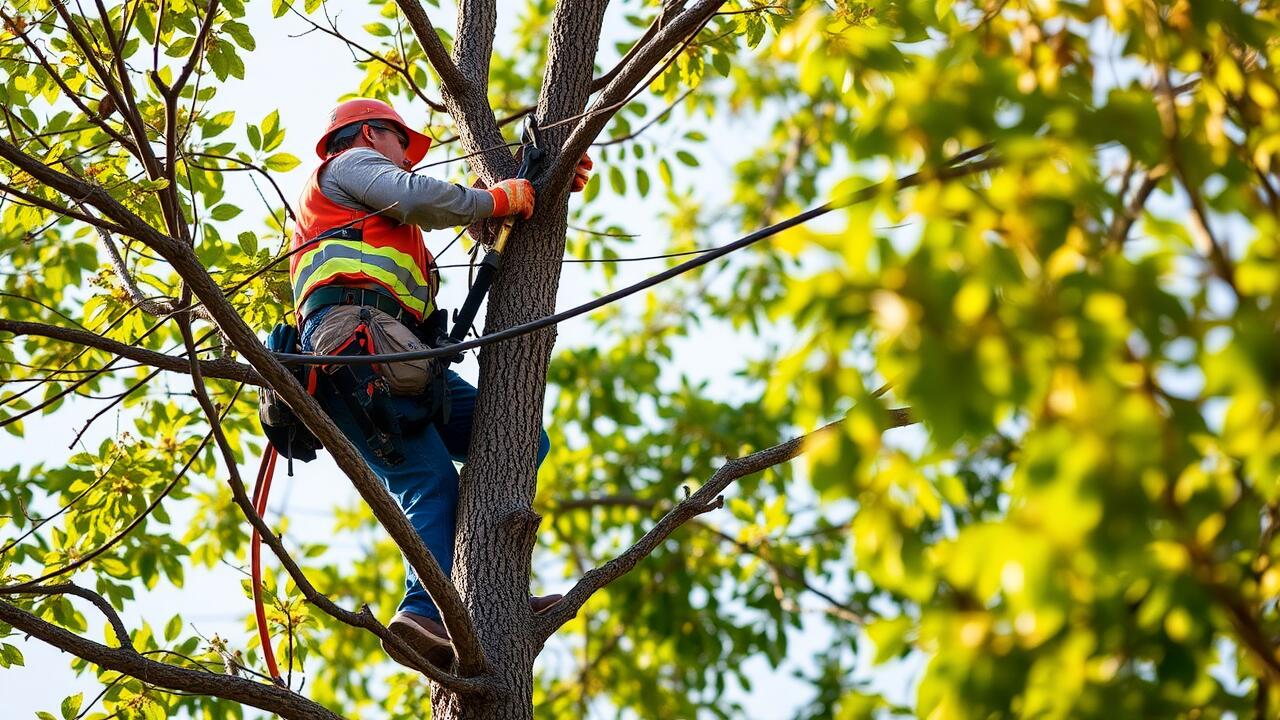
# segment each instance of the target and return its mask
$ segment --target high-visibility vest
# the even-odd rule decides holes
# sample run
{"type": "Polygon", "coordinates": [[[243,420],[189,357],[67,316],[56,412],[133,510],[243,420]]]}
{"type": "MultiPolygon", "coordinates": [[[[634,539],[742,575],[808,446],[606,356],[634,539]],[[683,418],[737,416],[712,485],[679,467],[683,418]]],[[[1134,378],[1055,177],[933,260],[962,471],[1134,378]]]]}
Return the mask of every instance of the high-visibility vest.
{"type": "Polygon", "coordinates": [[[311,291],[329,285],[360,286],[375,285],[381,287],[398,300],[403,307],[419,321],[435,309],[434,301],[439,281],[434,259],[426,248],[420,228],[377,213],[375,209],[354,209],[338,204],[324,195],[319,186],[319,176],[330,160],[326,160],[311,176],[300,198],[291,246],[290,277],[296,307],[300,308],[311,291]],[[361,232],[362,240],[327,238],[313,243],[320,234],[339,228],[354,228],[361,232]]]}

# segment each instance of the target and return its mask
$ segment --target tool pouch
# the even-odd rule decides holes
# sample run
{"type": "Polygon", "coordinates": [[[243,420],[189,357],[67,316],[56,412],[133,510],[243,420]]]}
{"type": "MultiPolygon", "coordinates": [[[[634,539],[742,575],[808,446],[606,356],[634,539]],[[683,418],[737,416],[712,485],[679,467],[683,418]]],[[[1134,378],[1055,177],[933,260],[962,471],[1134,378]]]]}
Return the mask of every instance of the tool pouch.
{"type": "MultiPolygon", "coordinates": [[[[259,394],[259,418],[265,436],[278,453],[287,459],[289,475],[292,475],[292,461],[296,459],[305,462],[314,460],[321,445],[318,440],[301,422],[276,391],[264,387],[259,394]]],[[[276,324],[265,345],[273,352],[299,353],[297,328],[285,323],[276,324]]],[[[314,393],[314,370],[308,367],[295,367],[290,370],[309,393],[314,393]]]]}
{"type": "MultiPolygon", "coordinates": [[[[400,421],[392,403],[391,383],[384,374],[375,371],[376,366],[365,364],[334,364],[320,366],[323,378],[332,384],[337,396],[345,403],[373,455],[386,465],[397,466],[404,462],[400,421]]],[[[398,325],[393,319],[376,309],[357,305],[336,306],[322,318],[311,337],[312,351],[319,355],[360,356],[386,352],[378,342],[386,333],[374,331],[379,326],[377,314],[398,325]]],[[[403,369],[398,368],[397,383],[404,383],[403,369]]]]}

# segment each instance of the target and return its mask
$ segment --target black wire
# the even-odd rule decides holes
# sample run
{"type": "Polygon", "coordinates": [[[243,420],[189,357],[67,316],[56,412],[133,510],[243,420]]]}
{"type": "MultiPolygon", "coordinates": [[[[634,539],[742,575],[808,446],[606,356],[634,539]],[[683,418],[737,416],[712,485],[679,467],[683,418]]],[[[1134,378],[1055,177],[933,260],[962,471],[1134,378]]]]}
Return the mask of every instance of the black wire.
{"type": "MultiPolygon", "coordinates": [[[[762,229],[631,285],[570,309],[453,345],[416,351],[359,356],[339,355],[318,355],[274,353],[277,359],[284,364],[364,365],[448,357],[452,358],[463,352],[528,334],[587,313],[654,286],[791,228],[835,210],[871,199],[884,190],[887,183],[877,183],[863,188],[838,200],[805,211],[762,229]]],[[[899,190],[920,185],[925,181],[953,179],[999,167],[1003,160],[997,156],[957,166],[954,159],[948,161],[943,168],[930,172],[924,170],[899,178],[889,186],[899,190]]],[[[989,144],[957,156],[969,158],[990,150],[993,145],[989,144]]]]}
{"type": "MultiPolygon", "coordinates": [[[[568,258],[560,260],[561,264],[572,263],[603,263],[601,264],[644,261],[679,257],[702,254],[712,252],[718,249],[713,247],[693,250],[641,257],[617,258],[592,258],[580,259],[568,258]]],[[[437,265],[438,269],[460,268],[470,266],[465,263],[437,265]]]]}
{"type": "Polygon", "coordinates": [[[451,357],[463,352],[528,334],[589,312],[649,288],[788,229],[830,212],[845,205],[828,203],[808,210],[709,251],[698,257],[675,266],[639,282],[570,309],[453,345],[417,351],[358,356],[342,355],[315,355],[284,353],[275,353],[276,358],[284,364],[366,365],[370,364],[451,357]]]}
{"type": "MultiPolygon", "coordinates": [[[[460,238],[466,232],[467,228],[464,226],[455,236],[439,253],[434,256],[434,259],[437,259],[445,254],[460,238]]],[[[453,267],[452,265],[447,267],[453,267]]],[[[437,268],[441,266],[437,266],[437,268]]]]}

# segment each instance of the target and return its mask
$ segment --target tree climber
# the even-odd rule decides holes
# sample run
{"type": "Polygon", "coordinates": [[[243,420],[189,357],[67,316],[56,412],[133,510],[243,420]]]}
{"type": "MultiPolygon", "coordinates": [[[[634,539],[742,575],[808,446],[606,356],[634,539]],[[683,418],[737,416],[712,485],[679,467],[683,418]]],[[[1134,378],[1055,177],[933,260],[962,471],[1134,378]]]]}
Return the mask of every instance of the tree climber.
{"type": "MultiPolygon", "coordinates": [[[[447,333],[445,313],[434,306],[439,276],[420,229],[440,229],[518,214],[527,219],[534,210],[534,190],[528,179],[507,179],[488,189],[464,187],[408,172],[427,152],[431,139],[409,128],[396,111],[379,100],[357,99],[339,104],[315,149],[323,161],[306,184],[297,208],[290,271],[303,351],[320,354],[381,353],[434,346],[447,333]]],[[[430,361],[375,366],[344,365],[320,368],[329,382],[312,384],[317,400],[385,484],[445,572],[451,573],[459,476],[453,462],[465,462],[471,431],[476,389],[457,374],[430,361]]],[[[449,667],[453,649],[436,607],[406,561],[406,594],[388,628],[435,665],[449,667]]],[[[573,183],[575,192],[585,186],[592,162],[584,154],[573,183]]],[[[562,596],[530,597],[533,611],[543,612],[562,596]]],[[[537,459],[539,465],[550,448],[546,432],[541,433],[537,459]]],[[[394,660],[413,668],[408,659],[387,648],[394,660]]]]}

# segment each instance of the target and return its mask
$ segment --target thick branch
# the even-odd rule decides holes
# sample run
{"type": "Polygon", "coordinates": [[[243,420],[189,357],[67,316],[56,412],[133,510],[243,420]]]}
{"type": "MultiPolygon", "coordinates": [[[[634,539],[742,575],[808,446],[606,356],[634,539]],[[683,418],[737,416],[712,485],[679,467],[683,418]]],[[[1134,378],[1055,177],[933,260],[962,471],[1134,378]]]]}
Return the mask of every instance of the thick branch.
{"type": "Polygon", "coordinates": [[[115,634],[120,647],[125,649],[134,650],[131,639],[118,613],[102,595],[72,583],[32,587],[14,594],[49,595],[71,594],[87,600],[94,604],[106,617],[115,634]]]}
{"type": "Polygon", "coordinates": [[[396,0],[397,4],[409,23],[426,54],[429,61],[439,76],[446,92],[456,97],[464,96],[469,88],[468,80],[454,63],[440,39],[419,0],[396,0]]]}
{"type": "MultiPolygon", "coordinates": [[[[41,336],[108,352],[133,361],[168,371],[190,374],[190,365],[186,359],[136,347],[86,331],[31,322],[11,320],[0,318],[0,332],[9,332],[18,335],[41,336]]],[[[201,372],[208,377],[237,381],[256,386],[265,386],[266,382],[252,367],[227,359],[200,361],[201,372]]]]}
{"type": "Polygon", "coordinates": [[[582,119],[575,125],[550,171],[544,176],[550,178],[568,178],[580,155],[585,152],[626,98],[666,54],[703,26],[724,5],[724,0],[703,0],[687,10],[673,17],[642,47],[635,54],[599,94],[582,119]]]}
{"type": "Polygon", "coordinates": [[[7,602],[0,601],[0,620],[29,635],[104,668],[144,680],[149,684],[170,690],[225,698],[288,718],[342,720],[339,716],[322,706],[286,689],[233,676],[188,669],[147,659],[129,649],[116,649],[94,642],[49,623],[7,602]]]}
{"type": "MultiPolygon", "coordinates": [[[[732,459],[721,466],[703,486],[668,512],[654,527],[632,546],[612,560],[586,573],[562,601],[538,619],[537,636],[545,639],[570,620],[594,593],[627,573],[652,552],[680,526],[697,516],[721,507],[723,502],[721,493],[734,481],[793,459],[804,453],[807,442],[818,434],[838,429],[844,421],[839,420],[811,433],[743,457],[732,459]]],[[[890,409],[886,429],[902,427],[914,422],[908,409],[890,409]]]]}

